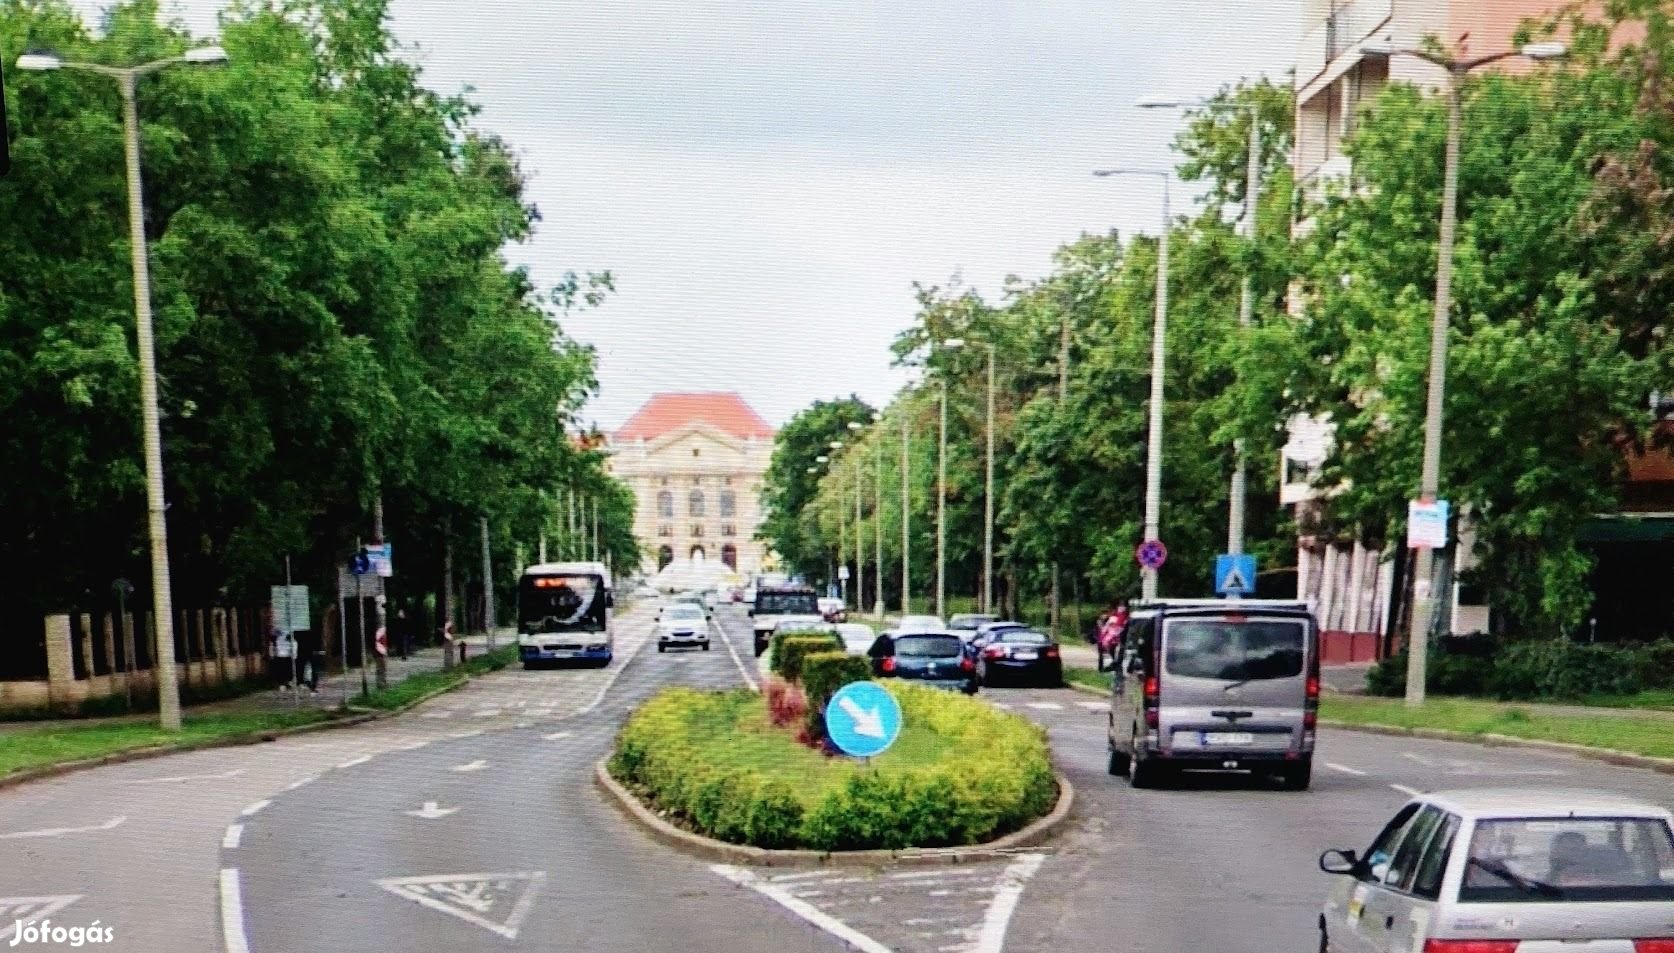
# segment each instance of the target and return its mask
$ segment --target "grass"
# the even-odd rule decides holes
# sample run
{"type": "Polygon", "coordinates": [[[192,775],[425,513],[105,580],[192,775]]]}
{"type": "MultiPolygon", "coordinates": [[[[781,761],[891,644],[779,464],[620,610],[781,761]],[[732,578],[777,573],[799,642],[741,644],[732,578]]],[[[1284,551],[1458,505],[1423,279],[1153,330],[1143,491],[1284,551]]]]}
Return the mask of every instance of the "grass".
{"type": "Polygon", "coordinates": [[[471,677],[502,669],[518,660],[518,648],[514,643],[470,658],[464,664],[445,671],[420,672],[410,675],[381,691],[360,694],[351,699],[351,706],[381,710],[392,710],[402,708],[433,692],[457,688],[471,677]]]}
{"type": "Polygon", "coordinates": [[[174,743],[204,743],[256,736],[269,731],[327,720],[334,716],[328,711],[304,711],[263,713],[243,712],[188,715],[180,733],[165,732],[154,721],[62,726],[22,729],[0,734],[0,778],[27,769],[99,757],[130,750],[174,743]]]}
{"type": "Polygon", "coordinates": [[[1064,666],[1063,673],[1065,682],[1095,688],[1105,692],[1110,691],[1113,677],[1111,672],[1100,672],[1095,669],[1077,666],[1064,666]]]}
{"type": "Polygon", "coordinates": [[[1431,699],[1418,708],[1408,708],[1402,700],[1329,695],[1322,700],[1321,718],[1353,724],[1448,730],[1476,736],[1492,734],[1610,749],[1661,758],[1674,758],[1674,719],[1640,718],[1606,713],[1581,715],[1544,711],[1536,707],[1514,703],[1454,698],[1431,699]]]}

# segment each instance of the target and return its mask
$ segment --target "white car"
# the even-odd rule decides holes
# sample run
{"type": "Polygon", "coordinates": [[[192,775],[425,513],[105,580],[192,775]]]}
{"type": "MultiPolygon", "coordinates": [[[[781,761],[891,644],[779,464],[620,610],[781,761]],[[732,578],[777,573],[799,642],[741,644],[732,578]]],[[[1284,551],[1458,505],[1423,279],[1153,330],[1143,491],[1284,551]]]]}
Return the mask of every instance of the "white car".
{"type": "Polygon", "coordinates": [[[709,617],[701,606],[691,603],[674,603],[661,610],[656,623],[659,652],[666,652],[670,646],[698,646],[706,652],[710,648],[709,617]]]}
{"type": "Polygon", "coordinates": [[[851,655],[866,656],[878,636],[870,626],[857,623],[841,623],[833,627],[843,641],[846,652],[851,655]]]}
{"type": "Polygon", "coordinates": [[[939,617],[931,615],[907,615],[902,617],[892,631],[897,634],[924,633],[939,633],[946,630],[946,625],[939,617]]]}

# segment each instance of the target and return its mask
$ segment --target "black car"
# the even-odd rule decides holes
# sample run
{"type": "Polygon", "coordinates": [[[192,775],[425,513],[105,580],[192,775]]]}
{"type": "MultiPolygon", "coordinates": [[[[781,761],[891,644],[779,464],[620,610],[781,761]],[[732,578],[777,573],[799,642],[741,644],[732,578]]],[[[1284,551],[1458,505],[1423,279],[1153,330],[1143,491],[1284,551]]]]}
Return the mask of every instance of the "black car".
{"type": "Polygon", "coordinates": [[[974,695],[978,689],[976,665],[965,652],[963,642],[958,635],[950,633],[916,633],[880,637],[872,652],[874,673],[880,676],[919,680],[935,687],[958,690],[974,695]]]}
{"type": "Polygon", "coordinates": [[[977,662],[979,678],[984,685],[995,685],[1005,681],[1017,683],[1028,681],[1054,687],[1062,684],[1062,661],[1058,645],[1047,634],[1027,629],[1006,629],[990,633],[980,649],[977,662]]]}

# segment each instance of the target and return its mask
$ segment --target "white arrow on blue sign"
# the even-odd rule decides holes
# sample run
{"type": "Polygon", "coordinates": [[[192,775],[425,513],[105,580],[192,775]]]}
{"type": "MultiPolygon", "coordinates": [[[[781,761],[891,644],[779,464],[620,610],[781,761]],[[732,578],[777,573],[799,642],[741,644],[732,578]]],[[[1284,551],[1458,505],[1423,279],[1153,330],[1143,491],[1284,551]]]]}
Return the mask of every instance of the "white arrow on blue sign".
{"type": "Polygon", "coordinates": [[[873,682],[854,682],[843,687],[834,693],[824,712],[828,736],[839,749],[853,757],[871,757],[889,748],[899,736],[902,725],[902,714],[899,704],[887,690],[873,682]]]}

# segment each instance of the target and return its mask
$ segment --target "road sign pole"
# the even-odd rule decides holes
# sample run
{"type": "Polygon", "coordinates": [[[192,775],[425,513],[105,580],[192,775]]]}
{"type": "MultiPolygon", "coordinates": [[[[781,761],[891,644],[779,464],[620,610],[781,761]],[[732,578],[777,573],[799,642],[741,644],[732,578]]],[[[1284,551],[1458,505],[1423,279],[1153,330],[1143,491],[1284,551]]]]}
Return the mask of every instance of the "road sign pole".
{"type": "Polygon", "coordinates": [[[291,610],[292,597],[291,592],[292,582],[291,559],[288,554],[285,558],[285,571],[284,624],[286,636],[291,642],[291,668],[290,679],[292,692],[293,708],[300,705],[299,677],[298,664],[299,645],[296,640],[291,610]]]}

